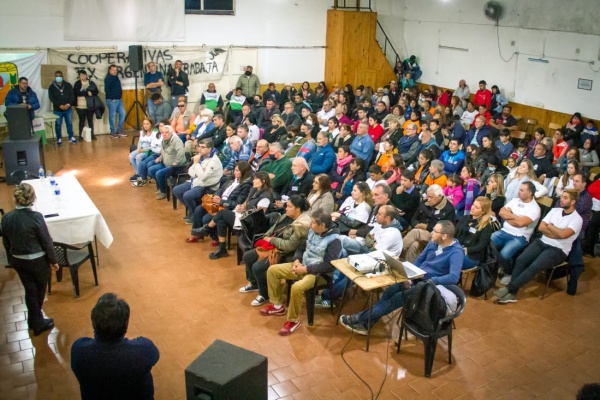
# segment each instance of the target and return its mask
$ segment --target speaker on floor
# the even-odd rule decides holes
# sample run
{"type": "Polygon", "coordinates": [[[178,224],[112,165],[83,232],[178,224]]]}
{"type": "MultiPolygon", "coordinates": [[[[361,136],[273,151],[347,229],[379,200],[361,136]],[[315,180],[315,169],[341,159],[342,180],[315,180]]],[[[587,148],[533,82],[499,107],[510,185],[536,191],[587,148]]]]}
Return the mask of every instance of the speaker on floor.
{"type": "Polygon", "coordinates": [[[3,143],[3,149],[4,163],[7,181],[7,184],[18,184],[11,175],[14,171],[22,170],[26,171],[38,177],[39,166],[43,166],[46,170],[41,138],[38,135],[25,140],[18,140],[6,139],[3,143]]]}
{"type": "Polygon", "coordinates": [[[258,354],[220,340],[216,340],[185,369],[186,391],[186,399],[191,400],[213,400],[240,399],[266,400],[268,396],[267,357],[258,354]]]}
{"type": "Polygon", "coordinates": [[[33,134],[33,128],[27,104],[20,104],[6,107],[5,115],[7,122],[9,137],[12,140],[23,140],[31,138],[33,134]]]}
{"type": "Polygon", "coordinates": [[[131,71],[135,72],[143,70],[143,50],[141,45],[129,45],[129,59],[130,67],[131,71]]]}

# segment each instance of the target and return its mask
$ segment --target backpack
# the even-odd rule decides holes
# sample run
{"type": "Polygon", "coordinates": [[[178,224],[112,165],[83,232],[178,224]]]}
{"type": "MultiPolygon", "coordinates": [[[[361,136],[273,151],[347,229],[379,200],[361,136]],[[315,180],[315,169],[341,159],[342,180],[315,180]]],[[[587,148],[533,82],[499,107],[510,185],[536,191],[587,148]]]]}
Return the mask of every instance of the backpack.
{"type": "Polygon", "coordinates": [[[429,280],[419,282],[414,286],[404,291],[403,296],[403,318],[406,323],[418,327],[420,332],[431,333],[436,331],[440,319],[446,316],[446,304],[439,290],[433,282],[429,280]]]}
{"type": "Polygon", "coordinates": [[[471,285],[470,294],[473,297],[479,297],[486,294],[488,290],[494,286],[497,279],[499,267],[500,268],[499,255],[494,245],[491,241],[486,251],[484,261],[479,264],[479,268],[475,274],[471,285]]]}

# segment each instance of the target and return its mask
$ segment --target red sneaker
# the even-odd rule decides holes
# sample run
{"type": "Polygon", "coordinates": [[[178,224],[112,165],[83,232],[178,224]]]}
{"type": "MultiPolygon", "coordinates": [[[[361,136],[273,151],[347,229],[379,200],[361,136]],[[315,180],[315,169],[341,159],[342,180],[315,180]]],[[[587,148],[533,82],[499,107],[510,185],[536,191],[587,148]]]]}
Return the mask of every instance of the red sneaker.
{"type": "Polygon", "coordinates": [[[217,247],[219,246],[219,242],[217,241],[213,241],[215,240],[211,241],[211,246],[213,247],[217,247]]]}
{"type": "Polygon", "coordinates": [[[301,324],[300,320],[296,321],[298,322],[286,321],[283,327],[279,332],[279,335],[284,336],[290,335],[292,333],[301,326],[301,324]]]}
{"type": "Polygon", "coordinates": [[[264,316],[281,316],[286,315],[286,311],[284,306],[279,307],[281,308],[275,308],[274,304],[269,304],[268,306],[260,310],[259,313],[264,316]]]}

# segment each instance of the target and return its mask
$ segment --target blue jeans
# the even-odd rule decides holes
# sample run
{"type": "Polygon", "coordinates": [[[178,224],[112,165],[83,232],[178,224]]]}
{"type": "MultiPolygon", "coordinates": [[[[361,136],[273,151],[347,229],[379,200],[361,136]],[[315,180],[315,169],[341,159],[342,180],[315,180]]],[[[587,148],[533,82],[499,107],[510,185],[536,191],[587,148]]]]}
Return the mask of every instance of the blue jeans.
{"type": "Polygon", "coordinates": [[[62,124],[64,119],[67,130],[67,132],[69,139],[73,139],[72,115],[72,108],[62,111],[52,111],[57,117],[55,124],[56,134],[57,140],[61,140],[62,136],[62,124]]]}
{"type": "Polygon", "coordinates": [[[110,133],[113,134],[117,132],[122,132],[124,123],[126,116],[122,100],[120,99],[106,99],[106,105],[108,109],[109,113],[109,121],[110,133]],[[118,113],[119,115],[118,128],[119,129],[115,130],[115,114],[118,113]]]}
{"type": "Polygon", "coordinates": [[[151,117],[154,121],[154,123],[158,123],[158,121],[156,121],[155,116],[156,106],[150,97],[147,97],[147,111],[148,111],[147,115],[151,117]]]}
{"type": "Polygon", "coordinates": [[[383,293],[380,300],[372,307],[370,319],[370,327],[368,323],[369,319],[369,310],[367,309],[360,312],[356,315],[357,320],[368,328],[373,326],[384,316],[398,309],[403,306],[403,295],[404,287],[402,283],[397,283],[387,288],[383,293]]]}
{"type": "Polygon", "coordinates": [[[371,250],[366,246],[362,244],[357,240],[344,235],[340,236],[342,247],[347,251],[348,255],[352,255],[369,253],[371,250]]]}
{"type": "Polygon", "coordinates": [[[502,230],[500,230],[493,233],[491,237],[491,242],[495,245],[499,252],[501,266],[503,267],[505,273],[509,275],[512,273],[513,267],[513,258],[516,253],[527,246],[527,240],[522,236],[514,236],[502,230]]]}
{"type": "Polygon", "coordinates": [[[133,167],[136,174],[141,175],[142,163],[143,165],[144,161],[148,156],[148,155],[147,151],[143,151],[142,153],[138,153],[138,152],[139,151],[135,150],[129,154],[129,160],[130,162],[133,167]]]}
{"type": "Polygon", "coordinates": [[[193,221],[192,230],[194,229],[198,229],[207,224],[211,221],[213,216],[208,213],[202,206],[201,204],[194,209],[193,216],[193,221]]]}
{"type": "Polygon", "coordinates": [[[185,182],[179,185],[178,185],[173,188],[173,194],[179,201],[185,205],[187,209],[187,213],[190,214],[196,209],[197,205],[197,200],[201,199],[205,188],[201,186],[191,187],[191,182],[185,182]]]}
{"type": "Polygon", "coordinates": [[[478,261],[474,260],[467,256],[465,256],[464,259],[462,267],[462,270],[470,269],[478,265],[479,265],[480,261],[478,261]]]}
{"type": "MultiPolygon", "coordinates": [[[[333,274],[332,290],[326,289],[321,292],[321,298],[327,300],[335,300],[341,296],[344,290],[345,284],[346,286],[346,281],[349,281],[347,277],[342,273],[336,269],[333,274]]],[[[349,287],[353,283],[348,282],[349,287]]]]}
{"type": "Polygon", "coordinates": [[[140,161],[139,166],[140,171],[139,173],[142,179],[144,179],[144,180],[148,178],[148,172],[150,167],[154,165],[155,165],[155,161],[159,156],[159,154],[153,153],[145,159],[141,162],[140,161]]]}

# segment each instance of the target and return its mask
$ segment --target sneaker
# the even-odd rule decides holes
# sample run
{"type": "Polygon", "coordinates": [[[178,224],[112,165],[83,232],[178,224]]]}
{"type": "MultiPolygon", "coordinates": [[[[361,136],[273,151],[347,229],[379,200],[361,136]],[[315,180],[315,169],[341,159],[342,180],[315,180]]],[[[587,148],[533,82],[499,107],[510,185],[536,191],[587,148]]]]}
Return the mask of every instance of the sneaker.
{"type": "Polygon", "coordinates": [[[297,322],[287,321],[285,323],[283,327],[278,333],[282,336],[286,336],[291,334],[292,333],[301,326],[301,322],[298,320],[297,322]]]}
{"type": "Polygon", "coordinates": [[[138,180],[139,178],[140,180],[140,175],[136,174],[133,175],[129,178],[130,182],[134,182],[138,180]]]}
{"type": "Polygon", "coordinates": [[[154,193],[157,195],[161,193],[161,191],[157,189],[154,193]]]}
{"type": "Polygon", "coordinates": [[[511,275],[504,275],[504,276],[500,281],[501,284],[505,286],[509,284],[511,281],[511,275]]]}
{"type": "Polygon", "coordinates": [[[115,133],[111,133],[110,135],[111,139],[119,139],[120,137],[119,135],[115,133]]]}
{"type": "Polygon", "coordinates": [[[240,294],[241,293],[256,292],[258,291],[258,288],[249,283],[247,285],[239,289],[240,294]]]}
{"type": "Polygon", "coordinates": [[[73,137],[69,139],[69,143],[73,144],[77,144],[78,143],[76,139],[73,137]]]}
{"type": "Polygon", "coordinates": [[[498,302],[499,304],[516,303],[517,301],[516,295],[509,293],[507,294],[498,300],[498,302]]]}
{"type": "Polygon", "coordinates": [[[157,196],[156,197],[157,200],[163,200],[167,198],[167,194],[162,192],[159,192],[157,196]]]}
{"type": "Polygon", "coordinates": [[[497,290],[493,293],[496,298],[499,299],[500,299],[507,295],[509,292],[507,287],[503,287],[503,288],[497,290]]]}
{"type": "Polygon", "coordinates": [[[60,139],[59,138],[56,142],[56,143],[58,146],[62,146],[62,140],[60,139]]]}
{"type": "Polygon", "coordinates": [[[315,308],[330,308],[333,306],[332,305],[331,301],[326,299],[322,299],[321,295],[317,295],[315,298],[315,308]]]}
{"type": "Polygon", "coordinates": [[[340,318],[340,323],[348,330],[357,334],[366,336],[368,334],[368,330],[364,323],[357,322],[353,322],[352,320],[352,316],[344,315],[343,314],[340,318]]]}
{"type": "MultiPolygon", "coordinates": [[[[260,295],[257,295],[255,299],[251,302],[251,306],[258,306],[262,305],[267,302],[267,299],[260,295]]],[[[261,311],[262,313],[262,310],[261,311]]]]}
{"type": "Polygon", "coordinates": [[[132,186],[135,187],[142,187],[147,185],[148,184],[147,180],[141,179],[134,182],[132,182],[132,186]]]}
{"type": "MultiPolygon", "coordinates": [[[[286,315],[286,311],[284,305],[280,306],[280,308],[275,308],[274,304],[269,304],[268,306],[260,310],[259,313],[264,316],[281,316],[286,315]]],[[[258,295],[257,300],[258,298],[263,296],[259,296],[258,295]]]]}
{"type": "Polygon", "coordinates": [[[123,132],[124,131],[120,131],[116,134],[120,137],[127,137],[127,133],[123,132]]]}

